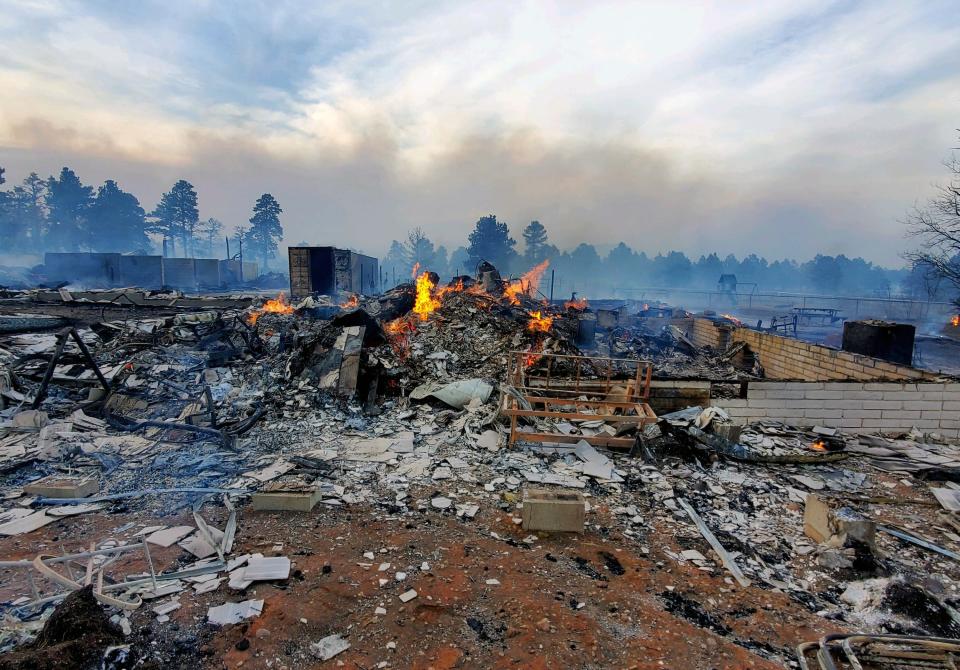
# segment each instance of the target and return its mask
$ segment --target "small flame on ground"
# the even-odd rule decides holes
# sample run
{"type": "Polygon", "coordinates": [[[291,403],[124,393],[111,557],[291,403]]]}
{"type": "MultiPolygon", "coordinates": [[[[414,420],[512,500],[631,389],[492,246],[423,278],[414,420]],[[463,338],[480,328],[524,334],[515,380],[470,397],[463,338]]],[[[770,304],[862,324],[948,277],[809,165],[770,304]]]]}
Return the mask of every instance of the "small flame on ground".
{"type": "Polygon", "coordinates": [[[826,444],[822,441],[819,440],[812,443],[810,449],[818,451],[828,451],[826,444]]]}
{"type": "Polygon", "coordinates": [[[359,306],[359,297],[355,294],[351,294],[349,298],[346,302],[340,304],[340,308],[349,309],[355,308],[359,306]]]}
{"type": "Polygon", "coordinates": [[[440,301],[432,294],[435,285],[426,270],[416,280],[416,294],[413,312],[416,313],[421,321],[426,321],[429,315],[441,306],[440,301]]]}
{"type": "Polygon", "coordinates": [[[255,325],[260,316],[266,313],[293,314],[294,308],[288,302],[284,292],[280,292],[276,298],[268,300],[258,309],[252,312],[248,316],[248,324],[252,326],[255,325]]]}
{"type": "Polygon", "coordinates": [[[567,309],[584,310],[588,308],[589,304],[586,298],[579,298],[578,299],[566,301],[564,304],[564,308],[567,309]]]}
{"type": "Polygon", "coordinates": [[[537,289],[541,278],[549,264],[549,259],[543,261],[524,274],[517,280],[511,282],[504,292],[504,296],[512,305],[520,305],[520,295],[534,293],[537,289]]]}
{"type": "Polygon", "coordinates": [[[951,320],[951,325],[955,327],[960,327],[960,315],[954,315],[951,320]]]}
{"type": "Polygon", "coordinates": [[[553,321],[553,317],[548,315],[544,315],[540,310],[528,312],[531,317],[527,325],[527,329],[532,332],[549,332],[553,321]]]}

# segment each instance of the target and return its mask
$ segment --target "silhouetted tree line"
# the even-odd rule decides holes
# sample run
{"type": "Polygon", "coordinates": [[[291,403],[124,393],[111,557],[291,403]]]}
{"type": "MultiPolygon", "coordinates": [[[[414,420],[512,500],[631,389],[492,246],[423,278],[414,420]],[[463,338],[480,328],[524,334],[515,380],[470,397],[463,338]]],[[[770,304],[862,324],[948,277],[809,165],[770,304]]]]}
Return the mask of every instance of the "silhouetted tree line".
{"type": "MultiPolygon", "coordinates": [[[[151,212],[146,212],[135,195],[122,190],[115,180],[108,180],[98,188],[83,184],[74,171],[65,166],[58,175],[43,179],[34,171],[19,185],[0,192],[0,226],[5,244],[1,253],[40,253],[50,251],[83,251],[146,254],[165,251],[168,256],[219,257],[225,252],[224,224],[214,218],[200,219],[197,192],[187,180],[178,180],[151,212]]],[[[258,259],[263,268],[275,254],[283,233],[279,217],[282,211],[274,196],[265,192],[256,202],[248,226],[237,226],[233,236],[238,242],[242,240],[245,256],[258,259]]],[[[0,185],[4,184],[4,169],[0,167],[0,185]]]]}
{"type": "Polygon", "coordinates": [[[924,299],[946,299],[945,295],[922,281],[922,270],[891,270],[882,268],[861,258],[819,255],[805,263],[787,259],[770,261],[755,254],[739,258],[731,254],[723,257],[713,253],[693,259],[678,250],[649,255],[622,242],[602,252],[592,244],[582,243],[572,249],[562,250],[550,242],[547,228],[540,221],[532,221],[522,229],[523,249],[521,253],[507,223],[491,214],[480,218],[468,236],[467,244],[448,254],[443,247],[436,247],[418,227],[403,241],[394,240],[382,264],[390,281],[395,274],[398,282],[408,279],[415,262],[446,277],[456,274],[472,274],[480,260],[489,260],[505,274],[519,275],[547,258],[556,274],[555,297],[564,297],[575,291],[582,296],[607,296],[633,289],[655,287],[716,289],[721,274],[735,274],[742,292],[749,292],[753,283],[758,291],[809,292],[836,294],[888,296],[905,292],[924,299]]]}

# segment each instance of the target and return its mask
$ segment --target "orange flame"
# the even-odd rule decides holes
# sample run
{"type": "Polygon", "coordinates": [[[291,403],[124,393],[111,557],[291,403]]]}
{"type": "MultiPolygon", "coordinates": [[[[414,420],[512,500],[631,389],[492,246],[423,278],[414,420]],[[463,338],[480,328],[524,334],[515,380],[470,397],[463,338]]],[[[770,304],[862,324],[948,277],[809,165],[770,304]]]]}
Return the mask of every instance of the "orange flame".
{"type": "Polygon", "coordinates": [[[251,326],[255,325],[260,316],[266,313],[293,314],[294,308],[288,302],[284,292],[280,292],[277,298],[268,300],[257,310],[251,312],[248,316],[248,322],[251,326]]]}
{"type": "Polygon", "coordinates": [[[566,301],[564,304],[564,308],[568,309],[583,310],[587,309],[589,305],[588,301],[583,298],[578,298],[580,299],[566,301]]]}
{"type": "Polygon", "coordinates": [[[952,317],[951,321],[951,325],[955,327],[960,327],[960,315],[956,315],[952,317]]]}
{"type": "Polygon", "coordinates": [[[416,280],[416,294],[413,312],[416,313],[421,321],[425,321],[429,315],[441,306],[440,301],[432,293],[435,285],[431,279],[428,272],[424,271],[416,280]]]}
{"type": "Polygon", "coordinates": [[[819,441],[819,440],[811,444],[811,449],[818,451],[826,451],[828,450],[826,445],[823,441],[819,441]]]}
{"type": "Polygon", "coordinates": [[[527,325],[527,329],[532,332],[549,332],[553,321],[553,316],[544,316],[540,310],[533,312],[535,311],[528,312],[531,318],[527,325]]]}
{"type": "Polygon", "coordinates": [[[446,286],[441,288],[437,291],[436,296],[438,299],[443,297],[449,293],[462,292],[464,289],[463,279],[462,278],[453,286],[446,286]]]}
{"type": "Polygon", "coordinates": [[[355,294],[351,294],[349,298],[346,302],[340,304],[340,308],[349,309],[355,308],[359,306],[359,297],[355,294]]]}
{"type": "Polygon", "coordinates": [[[520,305],[520,295],[525,294],[529,294],[536,291],[542,276],[549,264],[549,259],[543,261],[524,274],[517,280],[513,281],[505,290],[504,295],[511,304],[516,305],[520,305]]]}
{"type": "Polygon", "coordinates": [[[412,270],[411,274],[411,278],[416,279],[420,268],[420,264],[418,260],[413,267],[412,270]]]}
{"type": "Polygon", "coordinates": [[[721,318],[722,317],[733,322],[734,324],[738,326],[738,327],[743,325],[741,320],[731,315],[727,314],[721,314],[721,318]]]}
{"type": "Polygon", "coordinates": [[[409,355],[410,349],[409,337],[412,332],[416,330],[416,326],[414,322],[406,318],[402,317],[383,324],[384,331],[387,335],[390,345],[396,355],[403,359],[409,355]]]}

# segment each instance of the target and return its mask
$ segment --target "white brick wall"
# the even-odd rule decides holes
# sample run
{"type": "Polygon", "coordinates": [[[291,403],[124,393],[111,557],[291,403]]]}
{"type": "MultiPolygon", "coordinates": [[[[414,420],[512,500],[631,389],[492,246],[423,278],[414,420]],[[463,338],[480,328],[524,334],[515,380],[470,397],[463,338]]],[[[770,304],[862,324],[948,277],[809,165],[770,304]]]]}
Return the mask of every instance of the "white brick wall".
{"type": "Polygon", "coordinates": [[[960,437],[960,384],[922,383],[796,382],[748,382],[747,398],[715,400],[715,404],[725,409],[736,421],[744,423],[764,419],[776,420],[800,426],[820,425],[839,428],[849,432],[906,432],[915,427],[921,430],[938,432],[948,437],[960,437]]]}

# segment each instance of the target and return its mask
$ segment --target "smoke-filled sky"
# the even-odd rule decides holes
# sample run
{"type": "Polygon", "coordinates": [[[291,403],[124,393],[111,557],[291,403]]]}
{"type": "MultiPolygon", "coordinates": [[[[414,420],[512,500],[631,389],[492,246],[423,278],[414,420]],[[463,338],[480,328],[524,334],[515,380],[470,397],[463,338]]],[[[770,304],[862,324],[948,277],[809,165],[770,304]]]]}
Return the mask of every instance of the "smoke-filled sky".
{"type": "Polygon", "coordinates": [[[258,194],[271,191],[283,206],[286,241],[350,246],[378,255],[415,225],[449,248],[461,245],[477,217],[493,212],[510,223],[515,238],[530,219],[540,219],[561,248],[587,241],[607,247],[622,240],[651,254],[667,249],[804,258],[820,253],[858,255],[894,267],[907,244],[900,218],[945,175],[940,163],[959,139],[960,43],[955,0],[851,0],[599,2],[286,2],[14,0],[0,9],[0,162],[12,183],[34,170],[45,176],[68,164],[88,184],[114,178],[149,210],[177,178],[185,178],[197,186],[202,217],[216,216],[230,227],[246,220],[258,194]]]}

